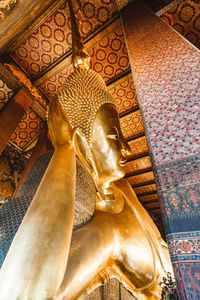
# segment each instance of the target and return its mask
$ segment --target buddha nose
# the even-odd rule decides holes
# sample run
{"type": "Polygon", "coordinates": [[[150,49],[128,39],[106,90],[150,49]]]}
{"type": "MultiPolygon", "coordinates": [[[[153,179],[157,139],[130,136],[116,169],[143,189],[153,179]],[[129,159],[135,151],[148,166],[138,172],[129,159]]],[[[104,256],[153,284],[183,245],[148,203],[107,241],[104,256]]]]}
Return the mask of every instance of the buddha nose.
{"type": "Polygon", "coordinates": [[[122,155],[126,158],[127,156],[131,155],[131,151],[130,147],[123,137],[122,137],[121,141],[122,147],[121,151],[122,155]]]}

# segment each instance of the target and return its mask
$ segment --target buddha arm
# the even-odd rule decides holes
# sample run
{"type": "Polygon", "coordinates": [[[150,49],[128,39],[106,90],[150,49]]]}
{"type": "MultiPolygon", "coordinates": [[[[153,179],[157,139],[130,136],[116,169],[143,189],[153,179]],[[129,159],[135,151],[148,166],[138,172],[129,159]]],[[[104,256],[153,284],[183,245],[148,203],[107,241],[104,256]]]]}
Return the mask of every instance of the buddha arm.
{"type": "Polygon", "coordinates": [[[96,212],[92,220],[80,228],[73,232],[68,261],[64,279],[55,299],[60,300],[75,300],[85,296],[98,286],[103,284],[101,275],[100,277],[98,273],[108,267],[108,263],[112,257],[116,246],[114,226],[112,224],[112,219],[109,214],[101,212],[96,212]]]}
{"type": "Polygon", "coordinates": [[[55,293],[62,281],[66,267],[73,225],[75,188],[75,153],[73,148],[68,144],[63,144],[56,148],[55,152],[42,180],[35,196],[14,239],[1,270],[0,281],[0,295],[1,300],[32,299],[38,299],[42,300],[51,298],[55,293]]]}

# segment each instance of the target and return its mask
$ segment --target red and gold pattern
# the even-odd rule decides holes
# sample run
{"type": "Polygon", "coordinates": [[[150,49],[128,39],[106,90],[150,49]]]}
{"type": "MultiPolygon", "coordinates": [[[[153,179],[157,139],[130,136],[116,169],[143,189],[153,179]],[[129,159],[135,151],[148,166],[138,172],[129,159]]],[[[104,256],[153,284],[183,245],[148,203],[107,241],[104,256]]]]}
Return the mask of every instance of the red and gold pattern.
{"type": "Polygon", "coordinates": [[[126,157],[128,158],[143,154],[148,153],[148,146],[147,141],[145,136],[143,137],[138,138],[135,140],[133,140],[127,143],[129,144],[131,150],[131,154],[128,156],[126,157]]]}
{"type": "Polygon", "coordinates": [[[154,195],[149,195],[140,197],[140,200],[144,202],[145,202],[151,201],[158,200],[158,195],[156,194],[152,194],[154,195]]]}
{"type": "MultiPolygon", "coordinates": [[[[44,70],[56,60],[68,51],[71,47],[71,33],[68,4],[64,3],[42,24],[29,36],[27,40],[22,43],[14,52],[12,56],[23,69],[30,75],[34,76],[40,73],[44,70]]],[[[97,0],[92,2],[86,1],[82,1],[74,2],[75,13],[79,22],[79,27],[81,35],[83,38],[90,34],[110,18],[116,12],[116,8],[112,1],[97,0]]]]}
{"type": "Polygon", "coordinates": [[[52,100],[55,95],[59,93],[62,89],[66,76],[70,74],[73,70],[73,68],[72,64],[70,64],[58,73],[52,76],[51,78],[44,82],[40,85],[40,89],[44,92],[49,99],[50,100],[52,100]]]}
{"type": "Polygon", "coordinates": [[[144,132],[144,129],[142,120],[140,111],[138,110],[126,116],[121,118],[120,121],[122,132],[125,139],[126,139],[141,133],[144,132]]]}
{"type": "Polygon", "coordinates": [[[152,209],[156,208],[160,209],[159,202],[153,202],[151,203],[145,203],[145,207],[149,208],[147,209],[152,209]]]}
{"type": "Polygon", "coordinates": [[[30,109],[24,116],[20,122],[16,130],[12,136],[11,139],[12,143],[13,143],[22,149],[38,134],[43,126],[44,122],[42,120],[34,111],[30,109]]]}
{"type": "Polygon", "coordinates": [[[126,163],[125,170],[126,174],[132,173],[143,170],[150,168],[151,168],[152,165],[151,164],[150,157],[148,156],[146,157],[140,158],[136,160],[131,161],[126,163]]]}
{"type": "MultiPolygon", "coordinates": [[[[99,43],[92,46],[87,50],[91,58],[91,68],[101,75],[104,79],[106,81],[114,77],[123,71],[129,68],[129,61],[128,57],[125,43],[123,35],[122,28],[118,26],[118,29],[111,33],[99,43]]],[[[69,58],[66,63],[67,65],[58,73],[53,75],[49,79],[45,81],[40,85],[40,89],[47,95],[50,100],[58,93],[60,92],[66,76],[72,72],[73,68],[69,58]]],[[[121,100],[123,104],[121,104],[123,111],[129,106],[132,107],[137,104],[135,89],[130,77],[121,83],[121,89],[125,89],[124,90],[125,95],[123,100],[121,100]]],[[[119,88],[117,101],[120,102],[120,93],[121,93],[119,85],[118,90],[119,88]]]]}
{"type": "Polygon", "coordinates": [[[134,189],[135,193],[138,194],[148,193],[149,192],[156,191],[156,185],[154,184],[150,184],[148,185],[135,188],[134,189]]]}
{"type": "Polygon", "coordinates": [[[113,96],[117,104],[118,109],[119,113],[125,112],[126,111],[138,105],[137,97],[135,88],[132,77],[132,74],[129,74],[120,80],[110,86],[109,87],[108,89],[109,91],[113,96]]]}
{"type": "Polygon", "coordinates": [[[191,0],[185,0],[187,1],[183,1],[165,13],[161,16],[162,20],[171,26],[198,48],[200,48],[200,3],[199,1],[191,0]]]}
{"type": "Polygon", "coordinates": [[[124,37],[122,27],[119,27],[118,29],[111,33],[105,38],[98,43],[92,48],[88,49],[88,52],[91,58],[91,67],[94,71],[98,73],[103,77],[105,81],[107,81],[112,78],[119,74],[123,71],[129,68],[129,60],[128,56],[124,37]]]}
{"type": "Polygon", "coordinates": [[[129,181],[131,185],[135,185],[147,182],[152,181],[154,180],[154,176],[152,171],[138,175],[133,176],[128,178],[129,181]]]}

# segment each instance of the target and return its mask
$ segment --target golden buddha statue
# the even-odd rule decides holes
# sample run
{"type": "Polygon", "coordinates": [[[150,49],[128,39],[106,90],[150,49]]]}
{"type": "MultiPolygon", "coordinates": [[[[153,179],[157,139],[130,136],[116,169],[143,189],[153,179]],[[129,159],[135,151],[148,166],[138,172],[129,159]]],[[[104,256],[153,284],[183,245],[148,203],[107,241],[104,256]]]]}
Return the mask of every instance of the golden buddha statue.
{"type": "Polygon", "coordinates": [[[75,70],[66,79],[63,89],[56,99],[50,103],[48,115],[48,124],[55,151],[34,198],[24,218],[9,250],[0,273],[0,300],[51,300],[67,300],[82,299],[98,286],[113,278],[118,279],[137,299],[161,299],[161,290],[159,283],[165,271],[171,271],[171,266],[168,249],[153,221],[139,202],[128,181],[122,178],[125,173],[124,168],[126,161],[125,157],[130,150],[121,133],[117,109],[114,101],[106,89],[105,83],[101,77],[89,68],[89,60],[83,49],[74,58],[75,70]],[[92,219],[77,230],[73,231],[76,172],[76,154],[82,164],[91,176],[95,184],[97,192],[96,201],[96,209],[92,219]]]}
{"type": "Polygon", "coordinates": [[[121,132],[116,104],[106,90],[105,83],[94,71],[83,68],[78,68],[67,78],[62,92],[58,95],[58,99],[51,103],[49,113],[49,127],[52,135],[57,136],[61,134],[53,134],[56,115],[62,116],[65,120],[64,124],[68,123],[68,131],[74,132],[69,140],[73,141],[74,149],[82,164],[90,174],[95,183],[97,192],[96,203],[96,210],[91,221],[73,232],[67,265],[63,281],[56,294],[55,299],[82,299],[98,286],[113,278],[117,279],[139,299],[160,299],[161,291],[159,284],[165,270],[171,271],[168,249],[157,228],[138,200],[128,181],[121,178],[125,175],[124,168],[126,161],[125,157],[130,150],[121,132]],[[73,112],[76,106],[76,113],[73,112]]]}

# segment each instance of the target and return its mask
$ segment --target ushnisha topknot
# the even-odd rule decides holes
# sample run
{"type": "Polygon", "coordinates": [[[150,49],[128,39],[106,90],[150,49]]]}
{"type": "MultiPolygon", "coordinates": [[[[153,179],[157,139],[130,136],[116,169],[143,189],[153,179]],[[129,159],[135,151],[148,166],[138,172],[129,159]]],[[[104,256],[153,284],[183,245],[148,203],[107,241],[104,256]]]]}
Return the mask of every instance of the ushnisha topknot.
{"type": "Polygon", "coordinates": [[[91,145],[92,139],[92,134],[94,121],[97,113],[99,109],[103,104],[108,103],[114,104],[116,107],[116,104],[112,96],[108,92],[104,81],[99,74],[94,71],[90,69],[77,68],[67,77],[63,86],[63,90],[59,93],[57,98],[65,112],[66,112],[72,127],[80,129],[85,136],[89,146],[91,145]]]}

